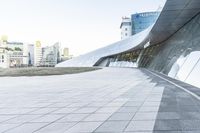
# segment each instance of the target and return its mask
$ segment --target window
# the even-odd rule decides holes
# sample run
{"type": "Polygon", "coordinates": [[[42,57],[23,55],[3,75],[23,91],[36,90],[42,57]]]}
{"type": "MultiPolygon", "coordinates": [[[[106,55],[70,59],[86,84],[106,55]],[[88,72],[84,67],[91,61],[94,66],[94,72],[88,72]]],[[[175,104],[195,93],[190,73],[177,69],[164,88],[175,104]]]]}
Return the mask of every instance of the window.
{"type": "Polygon", "coordinates": [[[4,61],[4,55],[2,55],[2,64],[4,61]]]}
{"type": "Polygon", "coordinates": [[[125,37],[126,36],[129,34],[125,33],[125,37]]]}
{"type": "Polygon", "coordinates": [[[125,28],[125,32],[126,31],[129,29],[125,28]]]}

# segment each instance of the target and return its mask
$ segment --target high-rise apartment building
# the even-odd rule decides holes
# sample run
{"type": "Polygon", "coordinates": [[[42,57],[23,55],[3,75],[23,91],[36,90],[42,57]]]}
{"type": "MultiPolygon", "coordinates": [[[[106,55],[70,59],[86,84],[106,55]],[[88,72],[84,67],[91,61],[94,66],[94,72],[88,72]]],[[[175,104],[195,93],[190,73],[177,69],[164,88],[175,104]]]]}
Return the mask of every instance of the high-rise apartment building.
{"type": "Polygon", "coordinates": [[[63,51],[63,57],[69,57],[69,48],[64,48],[63,51]]]}
{"type": "Polygon", "coordinates": [[[41,65],[42,57],[42,49],[41,42],[40,41],[36,41],[36,43],[34,47],[34,66],[40,66],[41,65]]]}

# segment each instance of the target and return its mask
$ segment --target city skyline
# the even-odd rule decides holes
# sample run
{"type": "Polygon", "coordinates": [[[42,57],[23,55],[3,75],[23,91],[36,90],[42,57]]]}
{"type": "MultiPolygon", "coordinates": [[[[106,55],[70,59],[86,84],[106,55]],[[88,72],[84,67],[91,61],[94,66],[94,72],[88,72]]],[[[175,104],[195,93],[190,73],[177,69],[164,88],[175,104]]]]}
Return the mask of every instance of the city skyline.
{"type": "Polygon", "coordinates": [[[69,47],[72,54],[76,56],[91,51],[95,49],[112,43],[120,40],[120,28],[119,28],[122,16],[129,16],[134,13],[139,12],[152,11],[157,10],[161,2],[160,0],[151,0],[147,1],[143,0],[136,0],[134,1],[130,0],[116,1],[115,0],[115,5],[111,5],[114,1],[108,1],[104,0],[100,1],[95,0],[88,0],[84,1],[78,0],[62,0],[56,1],[50,0],[38,1],[40,0],[31,1],[19,0],[21,1],[13,0],[1,0],[2,6],[0,10],[0,15],[4,16],[1,22],[0,29],[0,35],[7,35],[9,40],[14,41],[19,41],[23,42],[34,43],[38,40],[40,40],[44,46],[52,44],[56,42],[61,42],[64,47],[69,47]]]}

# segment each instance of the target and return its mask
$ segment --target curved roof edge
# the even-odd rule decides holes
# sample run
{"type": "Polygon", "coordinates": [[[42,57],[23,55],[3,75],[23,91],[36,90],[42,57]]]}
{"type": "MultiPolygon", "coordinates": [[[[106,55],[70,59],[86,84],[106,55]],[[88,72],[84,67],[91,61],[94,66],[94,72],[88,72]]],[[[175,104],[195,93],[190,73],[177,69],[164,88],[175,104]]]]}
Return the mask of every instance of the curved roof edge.
{"type": "Polygon", "coordinates": [[[167,40],[169,38],[174,34],[186,24],[195,16],[199,13],[200,13],[200,0],[167,0],[158,19],[157,20],[151,31],[151,33],[149,37],[151,44],[157,44],[167,40]]]}
{"type": "Polygon", "coordinates": [[[103,57],[105,57],[116,54],[120,53],[124,51],[127,51],[139,45],[143,44],[146,39],[149,35],[150,32],[152,28],[152,26],[142,32],[139,33],[131,37],[126,39],[112,44],[96,50],[91,52],[84,55],[82,55],[58,64],[56,67],[92,67],[97,61],[103,57]]]}

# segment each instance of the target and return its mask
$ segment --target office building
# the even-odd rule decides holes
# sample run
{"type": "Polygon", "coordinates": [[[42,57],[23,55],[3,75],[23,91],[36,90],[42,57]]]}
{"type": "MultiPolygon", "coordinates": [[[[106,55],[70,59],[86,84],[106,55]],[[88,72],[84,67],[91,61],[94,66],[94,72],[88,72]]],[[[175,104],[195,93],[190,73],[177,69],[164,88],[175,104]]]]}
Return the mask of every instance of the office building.
{"type": "Polygon", "coordinates": [[[158,17],[160,13],[161,12],[145,12],[143,13],[139,13],[133,14],[131,15],[132,31],[132,35],[134,35],[140,32],[145,30],[146,29],[150,26],[154,24],[158,17]]]}
{"type": "Polygon", "coordinates": [[[127,17],[123,17],[122,20],[122,22],[120,26],[121,32],[121,38],[122,40],[127,38],[131,36],[132,34],[132,28],[131,19],[127,17]]]}
{"type": "Polygon", "coordinates": [[[34,44],[27,44],[27,48],[28,62],[28,66],[34,66],[34,44]]]}
{"type": "Polygon", "coordinates": [[[57,55],[56,59],[57,57],[57,63],[61,62],[62,51],[61,47],[61,43],[60,42],[56,42],[53,46],[55,47],[57,53],[56,53],[57,55]]]}
{"type": "Polygon", "coordinates": [[[61,61],[62,62],[73,58],[73,55],[70,54],[69,49],[70,48],[65,48],[67,47],[63,48],[62,52],[61,61]]]}
{"type": "Polygon", "coordinates": [[[53,67],[58,63],[59,63],[61,59],[60,59],[61,57],[60,52],[61,54],[60,49],[60,45],[59,43],[55,43],[53,46],[49,46],[42,48],[42,57],[41,66],[49,67],[53,67]]]}

